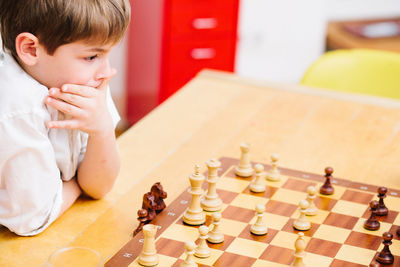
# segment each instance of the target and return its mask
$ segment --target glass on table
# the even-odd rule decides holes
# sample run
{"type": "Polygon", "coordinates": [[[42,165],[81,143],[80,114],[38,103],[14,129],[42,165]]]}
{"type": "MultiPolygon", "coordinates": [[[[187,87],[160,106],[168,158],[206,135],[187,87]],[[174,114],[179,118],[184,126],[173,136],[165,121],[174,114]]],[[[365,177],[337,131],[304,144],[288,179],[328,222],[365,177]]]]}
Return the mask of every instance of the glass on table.
{"type": "Polygon", "coordinates": [[[104,267],[104,261],[101,255],[96,251],[89,248],[81,247],[65,247],[57,250],[52,253],[43,267],[72,267],[70,266],[79,267],[104,267]]]}

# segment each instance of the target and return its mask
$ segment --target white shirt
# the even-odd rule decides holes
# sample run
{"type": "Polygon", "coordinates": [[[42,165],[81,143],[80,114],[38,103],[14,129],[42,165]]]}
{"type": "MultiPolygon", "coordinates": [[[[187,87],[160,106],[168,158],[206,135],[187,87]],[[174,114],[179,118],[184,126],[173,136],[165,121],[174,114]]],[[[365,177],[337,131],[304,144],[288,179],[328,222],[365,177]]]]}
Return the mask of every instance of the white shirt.
{"type": "MultiPolygon", "coordinates": [[[[71,179],[75,176],[78,165],[83,159],[87,143],[87,134],[78,130],[56,129],[50,129],[45,126],[48,121],[63,119],[64,114],[51,107],[44,104],[44,99],[48,94],[48,88],[39,83],[25,72],[8,53],[3,53],[0,48],[0,224],[19,235],[34,235],[40,233],[58,217],[62,203],[62,180],[66,181],[71,179]]],[[[108,88],[107,93],[107,103],[115,126],[120,118],[111,97],[108,88]]]]}

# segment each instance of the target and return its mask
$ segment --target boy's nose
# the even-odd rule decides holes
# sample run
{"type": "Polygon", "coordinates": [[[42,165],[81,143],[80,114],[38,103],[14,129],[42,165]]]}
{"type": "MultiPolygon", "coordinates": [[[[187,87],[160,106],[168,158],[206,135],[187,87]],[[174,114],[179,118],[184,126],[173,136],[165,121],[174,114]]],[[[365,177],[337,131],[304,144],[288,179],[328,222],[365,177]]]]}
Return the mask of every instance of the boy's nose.
{"type": "Polygon", "coordinates": [[[96,79],[98,80],[105,79],[109,78],[113,76],[115,71],[111,68],[110,64],[108,59],[106,60],[105,60],[99,69],[96,75],[96,79]]]}

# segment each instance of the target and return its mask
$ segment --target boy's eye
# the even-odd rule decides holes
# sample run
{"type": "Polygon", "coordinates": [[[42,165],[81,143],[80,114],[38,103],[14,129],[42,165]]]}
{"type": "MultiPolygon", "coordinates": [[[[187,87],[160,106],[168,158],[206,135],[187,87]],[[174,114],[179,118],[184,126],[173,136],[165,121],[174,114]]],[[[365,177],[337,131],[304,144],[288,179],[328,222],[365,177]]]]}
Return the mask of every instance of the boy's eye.
{"type": "Polygon", "coordinates": [[[92,55],[94,56],[86,57],[85,60],[90,61],[95,60],[93,59],[97,58],[98,55],[92,55]]]}

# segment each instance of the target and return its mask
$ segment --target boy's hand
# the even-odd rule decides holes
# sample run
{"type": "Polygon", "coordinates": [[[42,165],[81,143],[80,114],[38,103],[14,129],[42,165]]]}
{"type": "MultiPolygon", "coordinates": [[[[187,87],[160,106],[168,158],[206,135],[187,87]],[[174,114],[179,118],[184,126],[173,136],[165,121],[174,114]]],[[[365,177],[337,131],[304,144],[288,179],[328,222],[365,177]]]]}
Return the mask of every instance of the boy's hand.
{"type": "Polygon", "coordinates": [[[116,72],[114,69],[113,74],[110,78],[104,79],[100,85],[96,88],[88,86],[69,84],[64,84],[61,88],[49,88],[49,95],[44,101],[49,105],[65,114],[70,116],[64,120],[58,121],[49,121],[47,127],[52,128],[79,129],[93,136],[94,135],[107,133],[114,130],[112,119],[107,107],[106,98],[106,92],[109,81],[116,72]]]}

